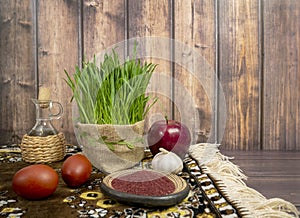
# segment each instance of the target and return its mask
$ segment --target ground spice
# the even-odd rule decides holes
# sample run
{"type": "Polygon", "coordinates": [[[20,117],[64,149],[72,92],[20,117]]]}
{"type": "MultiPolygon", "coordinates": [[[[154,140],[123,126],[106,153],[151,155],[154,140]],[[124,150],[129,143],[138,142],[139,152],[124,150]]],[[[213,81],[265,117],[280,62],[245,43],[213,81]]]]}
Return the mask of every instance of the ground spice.
{"type": "Polygon", "coordinates": [[[140,170],[142,171],[138,171],[122,176],[113,179],[111,184],[114,189],[119,191],[128,193],[132,194],[150,196],[162,196],[173,193],[175,190],[175,184],[168,178],[159,173],[154,172],[145,170],[140,170]]]}

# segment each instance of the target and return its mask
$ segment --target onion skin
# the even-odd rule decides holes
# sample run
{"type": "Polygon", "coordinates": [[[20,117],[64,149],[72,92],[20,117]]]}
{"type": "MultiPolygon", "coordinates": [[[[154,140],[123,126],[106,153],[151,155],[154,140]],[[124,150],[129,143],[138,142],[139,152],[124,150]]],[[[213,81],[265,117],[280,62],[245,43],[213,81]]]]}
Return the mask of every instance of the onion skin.
{"type": "Polygon", "coordinates": [[[150,128],[147,135],[147,143],[152,154],[155,155],[159,152],[159,148],[163,148],[176,154],[182,159],[185,157],[188,152],[189,147],[191,143],[191,134],[187,126],[175,120],[168,120],[167,118],[164,120],[160,120],[153,123],[150,128]]]}

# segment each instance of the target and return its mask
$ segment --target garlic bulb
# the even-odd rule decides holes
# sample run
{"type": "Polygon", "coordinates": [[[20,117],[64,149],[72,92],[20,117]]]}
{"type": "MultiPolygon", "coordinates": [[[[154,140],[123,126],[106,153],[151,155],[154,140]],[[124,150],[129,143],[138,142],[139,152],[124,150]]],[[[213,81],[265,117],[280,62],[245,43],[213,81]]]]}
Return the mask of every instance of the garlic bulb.
{"type": "Polygon", "coordinates": [[[174,153],[172,152],[170,152],[162,148],[161,148],[158,150],[162,151],[155,155],[151,163],[154,170],[162,171],[163,172],[168,173],[172,173],[176,174],[182,171],[183,167],[183,163],[181,158],[174,153]]]}

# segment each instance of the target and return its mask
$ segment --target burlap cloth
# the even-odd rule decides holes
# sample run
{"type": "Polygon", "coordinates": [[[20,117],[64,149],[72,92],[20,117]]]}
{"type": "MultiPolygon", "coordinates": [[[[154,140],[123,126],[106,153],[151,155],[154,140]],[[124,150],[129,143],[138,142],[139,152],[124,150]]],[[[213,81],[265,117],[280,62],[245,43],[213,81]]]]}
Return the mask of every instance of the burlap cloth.
{"type": "Polygon", "coordinates": [[[103,172],[107,173],[111,173],[120,170],[130,168],[136,165],[143,159],[144,155],[145,145],[143,136],[144,134],[144,121],[140,121],[132,125],[108,125],[86,124],[79,123],[76,125],[78,132],[78,140],[82,148],[83,152],[89,159],[94,166],[103,172]],[[113,150],[109,149],[113,146],[113,150]]]}

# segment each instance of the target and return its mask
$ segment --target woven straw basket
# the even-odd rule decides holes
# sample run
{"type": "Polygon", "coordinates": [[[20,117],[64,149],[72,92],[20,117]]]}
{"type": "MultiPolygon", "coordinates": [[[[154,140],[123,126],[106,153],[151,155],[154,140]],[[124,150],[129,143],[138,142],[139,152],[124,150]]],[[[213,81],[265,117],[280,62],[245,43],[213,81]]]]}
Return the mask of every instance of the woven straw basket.
{"type": "Polygon", "coordinates": [[[50,135],[45,137],[35,136],[28,136],[27,134],[23,136],[22,141],[20,145],[22,155],[22,159],[26,162],[31,163],[43,163],[54,162],[59,161],[63,159],[66,151],[65,138],[63,133],[59,133],[56,135],[50,135]]]}
{"type": "Polygon", "coordinates": [[[144,120],[131,125],[111,125],[83,124],[79,123],[76,125],[78,132],[79,143],[83,146],[83,152],[88,158],[94,166],[100,170],[105,173],[110,173],[124,169],[127,169],[132,167],[139,163],[143,159],[145,148],[143,134],[144,136],[144,120]],[[128,148],[127,144],[121,143],[117,143],[121,141],[130,143],[135,146],[132,148],[128,148]],[[108,147],[107,143],[113,144],[114,149],[112,150],[108,147]]]}

